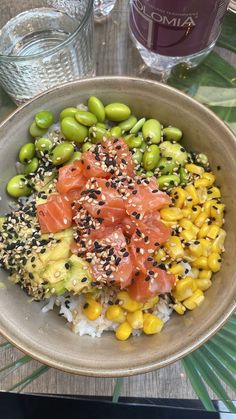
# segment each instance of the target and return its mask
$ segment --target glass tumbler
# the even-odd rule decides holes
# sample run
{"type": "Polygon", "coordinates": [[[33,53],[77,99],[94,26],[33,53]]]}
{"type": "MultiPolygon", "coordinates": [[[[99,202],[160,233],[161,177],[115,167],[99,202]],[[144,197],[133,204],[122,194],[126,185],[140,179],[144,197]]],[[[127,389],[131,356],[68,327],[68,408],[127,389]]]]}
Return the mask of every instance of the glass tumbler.
{"type": "Polygon", "coordinates": [[[94,0],[94,12],[95,20],[98,21],[102,20],[110,14],[114,7],[116,2],[116,0],[94,0]]]}
{"type": "Polygon", "coordinates": [[[94,74],[93,21],[93,0],[1,0],[0,29],[0,83],[5,90],[18,105],[26,101],[41,92],[59,84],[94,74]]]}

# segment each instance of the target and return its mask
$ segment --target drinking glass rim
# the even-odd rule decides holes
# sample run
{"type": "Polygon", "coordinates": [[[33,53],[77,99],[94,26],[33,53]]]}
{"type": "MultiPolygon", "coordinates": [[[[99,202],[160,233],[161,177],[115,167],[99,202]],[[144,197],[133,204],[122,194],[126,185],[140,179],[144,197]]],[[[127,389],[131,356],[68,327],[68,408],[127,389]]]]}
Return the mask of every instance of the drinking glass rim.
{"type": "MultiPolygon", "coordinates": [[[[24,56],[10,55],[0,54],[0,60],[11,61],[21,61],[32,60],[43,57],[53,54],[58,51],[63,47],[64,47],[72,41],[77,35],[84,26],[88,20],[91,14],[93,7],[94,0],[87,0],[89,1],[86,12],[85,12],[84,16],[79,25],[73,33],[69,35],[69,37],[65,40],[56,46],[48,49],[47,51],[44,51],[40,53],[29,55],[24,56]]],[[[32,10],[34,9],[30,9],[28,10],[32,10]]]]}

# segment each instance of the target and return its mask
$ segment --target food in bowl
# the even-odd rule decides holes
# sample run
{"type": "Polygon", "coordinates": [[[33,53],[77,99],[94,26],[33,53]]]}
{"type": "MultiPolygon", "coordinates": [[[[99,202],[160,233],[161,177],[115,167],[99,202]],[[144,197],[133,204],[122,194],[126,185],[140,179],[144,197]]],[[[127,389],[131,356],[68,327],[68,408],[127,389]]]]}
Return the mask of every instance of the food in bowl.
{"type": "Polygon", "coordinates": [[[37,113],[29,129],[34,141],[21,147],[17,164],[18,174],[8,181],[7,193],[18,200],[14,209],[1,218],[1,236],[0,240],[1,264],[9,273],[10,280],[18,284],[35,300],[47,300],[43,312],[59,306],[59,314],[67,319],[75,333],[99,336],[106,330],[114,330],[117,339],[126,340],[132,335],[159,333],[173,311],[181,315],[198,307],[204,300],[204,293],[211,285],[212,273],[219,271],[226,233],[223,229],[225,207],[221,200],[220,188],[214,185],[215,177],[210,168],[207,156],[186,150],[180,143],[183,133],[177,127],[169,126],[164,127],[158,120],[144,116],[138,120],[126,104],[112,103],[105,106],[98,98],[91,96],[86,105],[72,106],[61,111],[59,123],[54,123],[54,115],[49,111],[43,110],[37,113]]]}

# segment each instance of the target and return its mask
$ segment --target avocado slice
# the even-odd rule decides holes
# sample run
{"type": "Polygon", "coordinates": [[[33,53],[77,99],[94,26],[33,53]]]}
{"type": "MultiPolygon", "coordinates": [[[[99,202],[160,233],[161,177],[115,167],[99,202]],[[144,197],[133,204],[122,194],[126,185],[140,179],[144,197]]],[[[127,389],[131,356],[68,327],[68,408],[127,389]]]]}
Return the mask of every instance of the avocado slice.
{"type": "Polygon", "coordinates": [[[65,290],[74,292],[74,294],[78,294],[82,292],[87,291],[91,288],[92,276],[89,269],[89,265],[83,259],[73,254],[70,258],[58,260],[59,261],[50,261],[42,274],[43,280],[48,283],[48,287],[56,292],[57,287],[60,283],[60,288],[64,286],[65,290]]]}
{"type": "Polygon", "coordinates": [[[72,239],[73,235],[73,231],[72,229],[68,229],[63,232],[60,232],[60,235],[54,235],[55,238],[60,241],[49,248],[49,247],[48,247],[46,252],[42,254],[38,254],[40,259],[44,265],[51,261],[55,261],[69,258],[70,254],[71,254],[70,250],[70,246],[72,239]]]}

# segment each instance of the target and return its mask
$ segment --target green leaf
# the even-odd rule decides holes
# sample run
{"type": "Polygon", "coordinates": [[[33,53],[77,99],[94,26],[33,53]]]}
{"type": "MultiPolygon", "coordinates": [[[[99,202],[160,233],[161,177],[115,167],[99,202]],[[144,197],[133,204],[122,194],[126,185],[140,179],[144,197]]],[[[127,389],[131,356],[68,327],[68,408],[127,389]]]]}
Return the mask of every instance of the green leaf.
{"type": "Polygon", "coordinates": [[[231,90],[235,93],[236,83],[236,73],[235,68],[228,63],[213,51],[203,62],[201,65],[194,69],[189,69],[182,65],[175,67],[172,72],[171,76],[168,80],[168,84],[183,91],[189,95],[198,99],[206,105],[222,119],[227,122],[234,123],[236,122],[236,109],[235,98],[230,94],[231,90]],[[220,98],[220,91],[225,96],[220,98]],[[230,105],[235,104],[234,107],[230,105]]]}
{"type": "Polygon", "coordinates": [[[122,378],[117,378],[115,384],[112,400],[113,403],[117,403],[119,399],[121,392],[123,384],[124,378],[120,377],[122,378]]]}
{"type": "Polygon", "coordinates": [[[11,343],[7,342],[3,342],[5,343],[1,343],[0,346],[0,350],[5,350],[13,347],[11,343]]]}
{"type": "Polygon", "coordinates": [[[230,88],[214,87],[214,89],[211,88],[213,87],[204,86],[200,86],[197,91],[195,95],[195,99],[201,102],[210,106],[234,107],[236,107],[236,88],[230,88]]]}
{"type": "Polygon", "coordinates": [[[217,46],[228,49],[235,53],[236,53],[236,33],[235,29],[236,23],[236,14],[231,12],[228,12],[225,16],[222,29],[221,34],[217,42],[217,46]]]}
{"type": "Polygon", "coordinates": [[[233,131],[236,133],[236,122],[235,122],[230,123],[229,121],[228,125],[231,129],[233,131]]]}
{"type": "Polygon", "coordinates": [[[236,383],[235,379],[228,368],[225,367],[217,358],[213,352],[211,352],[210,348],[205,345],[201,348],[202,349],[197,350],[201,352],[205,360],[207,360],[208,365],[210,365],[214,370],[217,375],[235,392],[236,392],[236,383]]]}
{"type": "Polygon", "coordinates": [[[209,347],[211,351],[218,359],[218,360],[228,368],[229,368],[232,373],[235,374],[236,374],[236,365],[235,358],[231,357],[227,352],[227,348],[222,346],[223,345],[220,346],[216,344],[211,340],[205,344],[205,346],[209,347]]]}
{"type": "Polygon", "coordinates": [[[206,362],[200,350],[193,353],[192,356],[193,357],[196,369],[198,370],[204,380],[207,384],[225,405],[229,410],[231,412],[236,413],[236,408],[230,399],[218,378],[212,367],[208,365],[208,362],[206,362]]]}
{"type": "Polygon", "coordinates": [[[33,360],[32,359],[30,356],[25,355],[19,359],[16,360],[9,364],[8,364],[0,369],[0,379],[2,380],[12,373],[17,369],[27,363],[33,360]]]}
{"type": "Polygon", "coordinates": [[[201,378],[200,374],[199,373],[196,369],[192,358],[192,355],[190,355],[182,359],[182,363],[185,369],[187,375],[195,392],[203,404],[206,410],[210,411],[214,411],[216,410],[210,398],[204,383],[201,378]]]}
{"type": "Polygon", "coordinates": [[[49,367],[45,365],[42,365],[31,374],[23,379],[22,380],[6,390],[8,391],[12,391],[18,388],[18,392],[22,391],[26,386],[30,384],[36,379],[44,373],[49,369],[49,367]]]}

